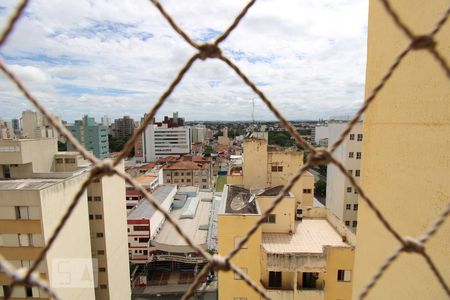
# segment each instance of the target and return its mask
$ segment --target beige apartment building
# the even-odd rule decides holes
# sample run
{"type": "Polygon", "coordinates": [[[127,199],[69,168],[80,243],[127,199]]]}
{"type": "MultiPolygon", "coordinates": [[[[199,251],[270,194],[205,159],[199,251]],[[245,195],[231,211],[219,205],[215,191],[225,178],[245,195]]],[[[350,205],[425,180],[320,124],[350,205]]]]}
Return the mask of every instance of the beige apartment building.
{"type": "Polygon", "coordinates": [[[179,186],[197,186],[203,189],[208,189],[213,186],[212,173],[212,165],[209,159],[198,156],[186,155],[173,162],[168,162],[163,168],[163,180],[164,184],[175,184],[179,186]]]}
{"type": "MultiPolygon", "coordinates": [[[[27,140],[0,141],[0,254],[17,268],[30,266],[51,237],[54,230],[83,181],[88,177],[90,165],[77,152],[57,152],[56,139],[29,139],[27,140]]],[[[74,211],[38,269],[42,277],[48,280],[50,285],[62,299],[130,299],[128,255],[127,251],[126,212],[124,208],[125,182],[116,176],[103,178],[91,184],[80,200],[74,211]]],[[[48,295],[37,288],[19,287],[12,292],[12,299],[21,299],[30,297],[48,299],[48,295]]],[[[0,281],[2,295],[6,294],[10,279],[1,274],[0,281]]]]}
{"type": "MultiPolygon", "coordinates": [[[[296,199],[291,193],[285,197],[233,259],[231,261],[245,273],[274,300],[290,300],[351,299],[355,238],[354,234],[326,208],[304,208],[302,221],[296,219],[296,199]]],[[[218,254],[225,255],[232,250],[273,202],[280,190],[281,186],[266,189],[256,194],[247,189],[227,184],[222,195],[222,200],[218,215],[218,254]]],[[[219,272],[218,299],[262,299],[245,281],[232,272],[219,272]]]]}
{"type": "MultiPolygon", "coordinates": [[[[414,50],[408,54],[374,101],[365,115],[363,130],[364,135],[363,150],[365,155],[362,165],[361,186],[386,219],[401,236],[420,238],[449,206],[450,184],[450,124],[449,120],[450,88],[449,77],[429,52],[425,50],[414,50]]],[[[449,295],[441,286],[422,256],[412,253],[402,253],[389,267],[365,299],[448,299],[449,295]]],[[[410,42],[388,14],[380,1],[369,1],[368,54],[366,74],[366,95],[370,94],[397,56],[410,42]]],[[[384,227],[370,208],[361,199],[358,220],[358,245],[355,257],[355,274],[353,298],[357,298],[383,263],[400,245],[384,227]]],[[[402,19],[416,35],[429,33],[445,13],[450,3],[445,0],[428,1],[412,0],[390,1],[402,19]]],[[[425,245],[426,252],[432,260],[447,286],[450,282],[450,221],[448,217],[436,233],[425,245]]],[[[448,19],[434,39],[437,49],[449,62],[450,25],[448,19]]]]}
{"type": "MultiPolygon", "coordinates": [[[[356,190],[349,181],[336,166],[332,164],[327,164],[327,180],[326,207],[348,226],[355,233],[357,228],[358,206],[358,195],[356,190]]],[[[362,122],[357,122],[349,134],[339,147],[333,152],[333,157],[344,165],[350,175],[352,175],[358,183],[361,175],[362,145],[363,139],[362,122]]],[[[328,124],[328,137],[330,146],[334,144],[349,124],[346,122],[339,122],[335,121],[328,124]]]]}
{"type": "Polygon", "coordinates": [[[37,138],[54,138],[59,136],[58,132],[52,127],[48,121],[44,118],[40,112],[35,112],[30,110],[22,111],[22,116],[21,120],[22,124],[22,137],[30,139],[37,138]]]}

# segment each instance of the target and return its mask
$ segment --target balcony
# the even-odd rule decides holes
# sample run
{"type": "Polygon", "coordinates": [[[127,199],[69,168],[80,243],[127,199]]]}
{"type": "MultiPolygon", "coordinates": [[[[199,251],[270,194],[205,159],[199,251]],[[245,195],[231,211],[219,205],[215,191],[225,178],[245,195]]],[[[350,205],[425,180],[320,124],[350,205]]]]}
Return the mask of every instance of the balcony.
{"type": "Polygon", "coordinates": [[[301,288],[297,290],[295,294],[295,300],[299,299],[306,300],[323,300],[324,298],[324,290],[322,289],[303,289],[301,288]]]}

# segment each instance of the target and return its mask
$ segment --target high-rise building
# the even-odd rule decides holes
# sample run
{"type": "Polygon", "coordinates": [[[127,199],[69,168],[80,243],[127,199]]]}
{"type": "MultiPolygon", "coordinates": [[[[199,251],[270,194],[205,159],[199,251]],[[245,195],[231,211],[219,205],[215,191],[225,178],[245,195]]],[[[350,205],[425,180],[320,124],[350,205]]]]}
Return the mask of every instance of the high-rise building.
{"type": "Polygon", "coordinates": [[[12,123],[9,121],[1,120],[0,118],[0,140],[5,139],[14,139],[15,137],[14,128],[13,130],[12,123]]]}
{"type": "MultiPolygon", "coordinates": [[[[449,114],[450,92],[449,78],[441,66],[427,50],[415,50],[408,53],[365,113],[363,128],[364,137],[363,144],[364,157],[362,164],[361,185],[365,193],[373,202],[393,228],[403,237],[407,236],[419,239],[449,206],[450,184],[449,180],[450,168],[450,129],[449,114]]],[[[448,295],[422,256],[414,253],[402,253],[389,266],[367,295],[366,299],[449,299],[448,295]]],[[[400,243],[388,232],[374,212],[361,199],[358,215],[357,247],[355,257],[355,274],[353,288],[353,300],[358,297],[387,259],[400,247],[400,243]]],[[[369,14],[367,63],[366,74],[366,96],[370,95],[387,69],[410,42],[388,14],[382,2],[370,1],[369,14]]],[[[418,0],[392,2],[401,18],[417,35],[428,34],[441,19],[450,4],[445,0],[426,2],[418,0]]],[[[450,282],[450,221],[448,217],[426,244],[424,249],[448,286],[450,282]]],[[[433,39],[434,49],[448,58],[448,46],[450,42],[450,25],[447,21],[433,39]]]]}
{"type": "Polygon", "coordinates": [[[12,126],[14,133],[16,137],[20,137],[21,135],[21,131],[20,120],[18,119],[12,119],[11,122],[12,122],[12,126]]]}
{"type": "Polygon", "coordinates": [[[105,115],[106,116],[101,117],[101,124],[105,126],[108,126],[108,128],[111,124],[111,118],[105,115]]]}
{"type": "MultiPolygon", "coordinates": [[[[90,164],[76,152],[57,152],[56,139],[29,139],[23,140],[0,141],[0,254],[17,268],[30,267],[48,241],[71,201],[89,174],[90,164]]],[[[126,220],[126,212],[124,208],[125,182],[119,176],[105,177],[92,183],[82,196],[75,209],[37,270],[62,299],[130,299],[126,220]]],[[[18,287],[12,293],[12,298],[48,298],[48,294],[38,288],[18,287]]],[[[6,293],[10,280],[6,277],[0,277],[1,293],[6,293]]]]}
{"type": "Polygon", "coordinates": [[[328,138],[328,126],[324,125],[316,125],[318,126],[313,126],[311,130],[311,141],[316,145],[320,145],[320,141],[328,138]]]}
{"type": "Polygon", "coordinates": [[[28,110],[23,112],[21,120],[22,124],[22,138],[28,138],[32,139],[37,138],[51,138],[58,137],[58,133],[49,123],[42,115],[40,112],[35,112],[28,110]]]}
{"type": "MultiPolygon", "coordinates": [[[[109,149],[108,130],[107,126],[97,124],[94,118],[85,115],[82,120],[76,120],[74,124],[69,124],[66,126],[77,139],[87,150],[92,151],[95,156],[102,159],[108,158],[109,149]]],[[[67,143],[67,148],[69,152],[75,149],[70,143],[67,143]]]]}
{"type": "Polygon", "coordinates": [[[114,122],[114,127],[113,136],[116,138],[123,139],[127,139],[133,134],[135,127],[134,120],[128,116],[124,116],[123,118],[116,119],[114,122]]]}
{"type": "Polygon", "coordinates": [[[196,125],[191,127],[191,139],[193,144],[200,143],[204,143],[206,139],[206,132],[207,130],[205,125],[196,125]]]}
{"type": "MultiPolygon", "coordinates": [[[[358,195],[356,190],[349,181],[336,166],[332,164],[328,164],[327,169],[326,207],[336,215],[339,219],[343,221],[345,225],[355,232],[357,227],[358,205],[358,195]]],[[[358,183],[361,175],[362,143],[363,138],[362,127],[362,122],[358,122],[352,129],[349,135],[335,151],[332,156],[342,163],[346,169],[355,179],[358,183]]],[[[328,126],[329,146],[333,145],[335,141],[337,141],[341,134],[348,126],[348,122],[330,122],[328,126]]]]}

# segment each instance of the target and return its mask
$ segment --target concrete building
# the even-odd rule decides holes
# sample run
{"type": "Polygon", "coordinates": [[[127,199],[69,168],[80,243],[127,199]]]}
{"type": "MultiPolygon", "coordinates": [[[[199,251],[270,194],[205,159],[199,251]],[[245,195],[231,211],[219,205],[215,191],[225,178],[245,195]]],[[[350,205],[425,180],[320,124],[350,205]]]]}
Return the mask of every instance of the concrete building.
{"type": "Polygon", "coordinates": [[[170,127],[166,124],[156,125],[158,124],[149,124],[145,129],[142,135],[142,140],[144,160],[146,162],[151,162],[167,156],[189,154],[191,150],[190,127],[170,127]]]}
{"type": "MultiPolygon", "coordinates": [[[[134,152],[136,160],[136,162],[142,162],[144,161],[143,142],[143,138],[142,140],[143,135],[139,135],[136,140],[136,141],[134,145],[134,152]]],[[[138,130],[138,128],[135,128],[133,133],[138,130]]]]}
{"type": "Polygon", "coordinates": [[[21,129],[20,120],[18,119],[12,119],[11,121],[13,130],[16,137],[20,137],[21,135],[21,129]]]}
{"type": "MultiPolygon", "coordinates": [[[[309,208],[304,210],[302,220],[297,220],[296,200],[291,192],[281,202],[231,261],[251,278],[260,288],[264,289],[271,299],[299,299],[351,299],[352,278],[355,237],[334,215],[324,208],[309,208]]],[[[261,215],[271,204],[282,187],[280,186],[266,189],[256,194],[247,189],[241,187],[226,185],[222,197],[221,205],[218,216],[218,244],[219,254],[226,255],[238,244],[261,215]]],[[[219,280],[218,299],[260,299],[260,296],[237,275],[232,272],[219,272],[219,280]]]]}
{"type": "Polygon", "coordinates": [[[228,137],[228,128],[226,127],[224,127],[222,131],[222,135],[218,137],[218,144],[221,145],[228,146],[230,143],[230,141],[228,137]]]}
{"type": "MultiPolygon", "coordinates": [[[[85,115],[82,120],[76,120],[74,124],[69,124],[66,126],[82,145],[88,150],[92,151],[95,156],[101,159],[108,158],[109,148],[108,133],[108,129],[106,126],[97,124],[94,118],[85,115]]],[[[67,148],[69,152],[75,149],[70,143],[67,143],[67,148]]]]}
{"type": "Polygon", "coordinates": [[[10,121],[2,120],[0,118],[0,140],[7,139],[13,139],[16,137],[15,132],[10,121]]]}
{"type": "MultiPolygon", "coordinates": [[[[349,181],[335,165],[331,164],[327,164],[327,180],[326,203],[326,207],[345,223],[345,225],[355,232],[357,227],[358,207],[358,195],[356,191],[349,181]]],[[[361,175],[362,143],[363,139],[362,126],[362,122],[358,122],[353,128],[349,135],[333,154],[334,158],[341,162],[358,183],[361,175]]],[[[329,145],[332,146],[349,124],[346,122],[331,122],[328,124],[329,134],[329,145]]]]}
{"type": "Polygon", "coordinates": [[[192,126],[191,129],[191,138],[192,144],[200,143],[204,143],[206,139],[206,134],[207,130],[205,125],[203,125],[197,124],[199,125],[192,126]]]}
{"type": "Polygon", "coordinates": [[[22,122],[22,137],[31,139],[38,138],[51,138],[58,137],[58,133],[48,122],[42,115],[40,112],[35,112],[28,110],[22,113],[21,124],[22,122]]]}
{"type": "MultiPolygon", "coordinates": [[[[363,129],[364,138],[361,183],[364,191],[395,230],[403,237],[420,238],[448,207],[450,194],[449,173],[450,154],[449,149],[450,124],[449,119],[450,88],[449,79],[438,62],[426,50],[410,51],[365,114],[363,129]]],[[[441,286],[422,256],[412,253],[403,253],[392,263],[365,299],[448,299],[449,295],[441,286]]],[[[370,208],[361,199],[358,218],[357,247],[355,258],[355,274],[353,288],[353,300],[357,298],[386,259],[398,249],[399,244],[385,228],[370,208]]],[[[380,1],[370,1],[369,15],[366,81],[366,98],[398,55],[410,42],[394,23],[380,1]]],[[[428,34],[445,13],[449,4],[447,0],[428,1],[394,1],[396,11],[415,34],[428,34]]],[[[450,282],[450,250],[450,221],[448,217],[434,236],[424,244],[426,251],[448,286],[450,282]]],[[[448,58],[448,47],[450,43],[449,25],[448,21],[434,38],[437,51],[448,58]]]]}
{"type": "MultiPolygon", "coordinates": [[[[46,244],[74,196],[89,173],[90,165],[77,152],[57,152],[56,138],[27,140],[0,141],[0,163],[2,167],[0,174],[0,254],[16,267],[29,267],[46,244]]],[[[61,298],[74,299],[123,299],[130,298],[129,277],[129,268],[127,260],[126,233],[126,216],[123,204],[125,185],[123,180],[117,176],[103,178],[92,183],[84,194],[53,245],[38,269],[41,276],[47,280],[61,298]],[[68,274],[72,280],[68,283],[66,279],[68,274]]],[[[36,288],[17,287],[13,294],[13,299],[20,299],[28,297],[39,298],[49,298],[46,293],[36,288]]],[[[0,279],[0,285],[7,285],[11,282],[3,275],[0,279]]]]}
{"type": "Polygon", "coordinates": [[[329,137],[329,131],[328,126],[324,125],[316,125],[318,126],[313,126],[311,130],[311,141],[316,145],[320,145],[320,141],[329,137]]]}
{"type": "Polygon", "coordinates": [[[108,127],[112,124],[111,122],[111,118],[105,115],[106,116],[101,117],[101,124],[108,127]]]}
{"type": "Polygon", "coordinates": [[[163,167],[163,182],[166,184],[175,184],[179,186],[197,186],[203,189],[208,189],[213,186],[212,173],[212,165],[210,159],[197,156],[186,155],[175,162],[169,163],[163,167]]]}
{"type": "Polygon", "coordinates": [[[135,127],[134,120],[128,116],[123,116],[125,117],[114,120],[114,131],[112,132],[114,137],[120,139],[128,139],[133,134],[135,127]]]}

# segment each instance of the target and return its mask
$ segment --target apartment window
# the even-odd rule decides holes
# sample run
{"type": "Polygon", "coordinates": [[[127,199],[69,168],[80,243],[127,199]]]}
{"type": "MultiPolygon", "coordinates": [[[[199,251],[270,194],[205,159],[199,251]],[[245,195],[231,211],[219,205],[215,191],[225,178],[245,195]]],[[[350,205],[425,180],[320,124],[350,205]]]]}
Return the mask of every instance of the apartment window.
{"type": "Polygon", "coordinates": [[[141,243],[145,243],[149,241],[149,238],[139,238],[139,242],[141,243]]]}
{"type": "Polygon", "coordinates": [[[59,158],[57,158],[56,161],[57,164],[62,164],[63,163],[63,159],[59,158]]]}
{"type": "Polygon", "coordinates": [[[269,284],[268,282],[269,288],[281,288],[282,282],[282,273],[280,272],[276,272],[270,271],[269,274],[269,284]]]}
{"type": "Polygon", "coordinates": [[[202,188],[205,189],[208,187],[205,185],[203,185],[202,188]]]}
{"type": "Polygon", "coordinates": [[[356,159],[361,159],[361,152],[356,152],[356,159]]]}
{"type": "MultiPolygon", "coordinates": [[[[235,240],[235,248],[240,242],[240,241],[244,239],[244,237],[236,236],[234,242],[235,240]]],[[[241,249],[248,249],[248,244],[246,243],[248,242],[244,243],[244,245],[242,245],[241,249]]]]}
{"type": "Polygon", "coordinates": [[[189,176],[191,175],[191,172],[186,172],[186,175],[189,176]]]}
{"type": "Polygon", "coordinates": [[[89,202],[92,201],[92,197],[90,196],[88,196],[87,199],[89,202]]]}
{"type": "Polygon", "coordinates": [[[354,194],[358,194],[358,191],[355,187],[354,194]]]}
{"type": "Polygon", "coordinates": [[[202,182],[207,182],[207,179],[202,179],[202,182]]]}
{"type": "Polygon", "coordinates": [[[104,234],[102,233],[96,233],[96,237],[99,238],[103,238],[104,236],[104,234]]]}
{"type": "Polygon", "coordinates": [[[94,201],[99,202],[101,201],[101,197],[94,197],[94,201]]]}
{"type": "Polygon", "coordinates": [[[353,210],[356,211],[358,210],[358,204],[354,204],[353,210]]]}
{"type": "Polygon", "coordinates": [[[360,176],[360,170],[355,170],[355,176],[358,177],[360,176]]]}
{"type": "Polygon", "coordinates": [[[28,247],[33,246],[32,239],[32,234],[18,234],[19,246],[24,247],[28,247]]]}
{"type": "Polygon", "coordinates": [[[94,218],[92,214],[89,214],[89,220],[93,220],[94,218]]]}
{"type": "Polygon", "coordinates": [[[353,158],[354,156],[354,152],[349,152],[349,158],[353,158]]]}
{"type": "Polygon", "coordinates": [[[75,163],[75,159],[73,158],[66,158],[65,161],[66,164],[74,164],[75,163]]]}
{"type": "Polygon", "coordinates": [[[32,287],[25,287],[26,298],[27,297],[31,297],[29,298],[33,297],[33,294],[32,287]]]}
{"type": "Polygon", "coordinates": [[[283,170],[283,166],[272,166],[271,169],[272,172],[282,172],[283,170]]]}
{"type": "Polygon", "coordinates": [[[357,137],[357,141],[362,141],[363,139],[363,134],[358,134],[357,137]]]}
{"type": "Polygon", "coordinates": [[[350,221],[345,221],[345,225],[348,226],[350,226],[350,221]]]}
{"type": "Polygon", "coordinates": [[[97,254],[100,255],[104,255],[105,253],[105,251],[103,250],[97,250],[97,254]]]}
{"type": "Polygon", "coordinates": [[[270,214],[264,219],[264,223],[276,223],[276,214],[270,214]]]}
{"type": "MultiPolygon", "coordinates": [[[[236,273],[234,273],[234,279],[237,280],[241,280],[241,277],[236,273]]],[[[248,268],[240,268],[243,273],[247,274],[248,272],[248,268]]]]}
{"type": "Polygon", "coordinates": [[[350,134],[349,137],[350,140],[354,140],[355,135],[354,134],[350,134]]]}
{"type": "Polygon", "coordinates": [[[186,182],[190,183],[191,181],[191,179],[186,179],[186,182]]]}
{"type": "Polygon", "coordinates": [[[3,174],[4,178],[11,178],[10,169],[9,165],[3,165],[2,168],[3,170],[3,174]]]}
{"type": "Polygon", "coordinates": [[[184,179],[181,179],[182,184],[184,181],[184,179]]]}
{"type": "Polygon", "coordinates": [[[352,225],[355,229],[357,226],[357,221],[353,221],[352,224],[352,225]]]}
{"type": "Polygon", "coordinates": [[[338,281],[350,282],[351,280],[351,271],[349,270],[338,270],[337,278],[337,282],[338,281]]]}
{"type": "Polygon", "coordinates": [[[178,172],[176,172],[175,171],[174,176],[178,176],[178,172]]]}
{"type": "Polygon", "coordinates": [[[28,220],[29,218],[29,207],[27,206],[15,206],[15,209],[16,219],[28,220]]]}
{"type": "Polygon", "coordinates": [[[106,272],[106,268],[102,267],[100,267],[99,270],[99,272],[106,272]]]}
{"type": "Polygon", "coordinates": [[[103,289],[107,289],[107,285],[105,284],[100,284],[100,288],[103,289]]]}
{"type": "Polygon", "coordinates": [[[349,210],[351,209],[351,204],[346,204],[346,209],[349,210]]]}
{"type": "Polygon", "coordinates": [[[134,226],[134,231],[149,231],[149,226],[134,226]]]}
{"type": "Polygon", "coordinates": [[[347,192],[350,193],[352,192],[352,187],[347,187],[347,192]]]}
{"type": "Polygon", "coordinates": [[[102,219],[102,215],[95,215],[95,219],[97,220],[101,220],[102,219]]]}
{"type": "Polygon", "coordinates": [[[303,193],[306,194],[311,194],[312,190],[313,189],[303,189],[303,193]]]}

